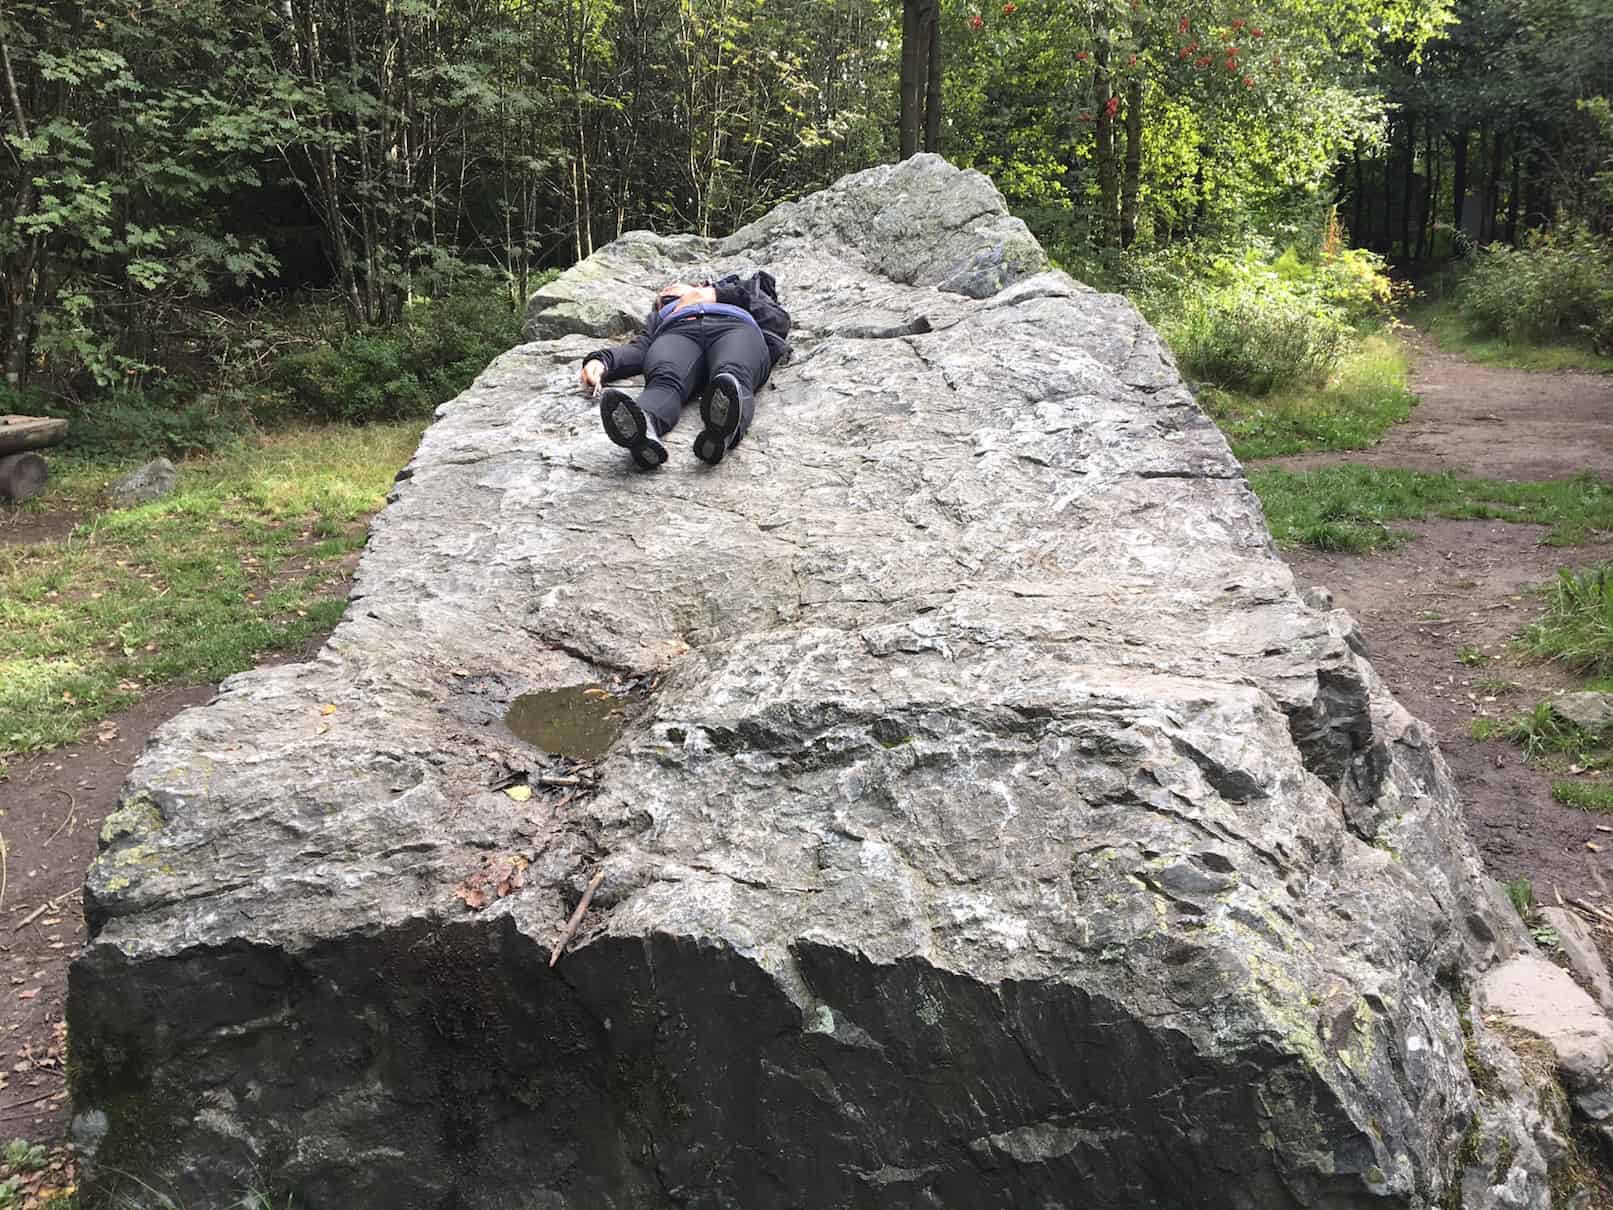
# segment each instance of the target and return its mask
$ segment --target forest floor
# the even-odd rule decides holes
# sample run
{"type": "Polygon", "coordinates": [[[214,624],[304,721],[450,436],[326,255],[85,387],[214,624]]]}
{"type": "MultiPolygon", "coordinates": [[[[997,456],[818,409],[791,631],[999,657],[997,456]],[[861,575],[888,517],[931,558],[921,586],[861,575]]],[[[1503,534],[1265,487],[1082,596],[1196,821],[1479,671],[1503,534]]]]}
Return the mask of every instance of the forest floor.
{"type": "MultiPolygon", "coordinates": [[[[1613,837],[1604,832],[1613,818],[1560,805],[1552,799],[1553,773],[1526,760],[1522,749],[1500,738],[1475,739],[1475,719],[1514,717],[1559,690],[1581,687],[1585,678],[1521,654],[1512,640],[1546,607],[1544,592],[1562,570],[1613,560],[1613,537],[1603,535],[1570,547],[1544,545],[1549,526],[1488,519],[1430,519],[1403,523],[1411,538],[1395,547],[1362,554],[1296,548],[1285,553],[1300,586],[1322,585],[1359,621],[1375,667],[1404,706],[1433,727],[1461,792],[1470,831],[1491,873],[1503,881],[1527,878],[1541,904],[1575,897],[1613,908],[1613,837]]],[[[1613,481],[1613,375],[1563,371],[1542,373],[1478,364],[1440,350],[1428,337],[1411,331],[1412,388],[1420,400],[1409,419],[1369,450],[1293,456],[1249,464],[1251,473],[1271,467],[1303,471],[1349,463],[1386,469],[1453,473],[1506,481],[1566,479],[1585,474],[1613,481]]]]}

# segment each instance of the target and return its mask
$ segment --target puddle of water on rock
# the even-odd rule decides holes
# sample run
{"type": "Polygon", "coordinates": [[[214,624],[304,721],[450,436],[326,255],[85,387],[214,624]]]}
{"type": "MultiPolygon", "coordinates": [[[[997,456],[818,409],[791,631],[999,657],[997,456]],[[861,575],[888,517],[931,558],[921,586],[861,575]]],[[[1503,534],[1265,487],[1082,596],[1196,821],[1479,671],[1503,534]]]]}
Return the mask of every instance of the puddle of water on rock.
{"type": "Polygon", "coordinates": [[[505,716],[506,726],[518,737],[549,753],[581,760],[594,760],[604,754],[621,729],[624,719],[623,703],[598,685],[585,685],[521,695],[512,702],[505,716]]]}

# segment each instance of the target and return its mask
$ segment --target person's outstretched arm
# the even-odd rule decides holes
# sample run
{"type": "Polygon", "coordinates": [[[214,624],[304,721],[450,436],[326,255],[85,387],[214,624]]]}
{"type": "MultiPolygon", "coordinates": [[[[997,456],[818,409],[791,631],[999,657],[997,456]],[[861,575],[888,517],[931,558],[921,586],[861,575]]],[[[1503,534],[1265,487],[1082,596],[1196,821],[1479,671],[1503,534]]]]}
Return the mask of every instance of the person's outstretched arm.
{"type": "Polygon", "coordinates": [[[650,340],[648,333],[642,332],[626,344],[602,348],[588,354],[584,359],[580,376],[582,391],[588,395],[596,394],[603,383],[638,375],[643,372],[644,359],[650,340]]]}

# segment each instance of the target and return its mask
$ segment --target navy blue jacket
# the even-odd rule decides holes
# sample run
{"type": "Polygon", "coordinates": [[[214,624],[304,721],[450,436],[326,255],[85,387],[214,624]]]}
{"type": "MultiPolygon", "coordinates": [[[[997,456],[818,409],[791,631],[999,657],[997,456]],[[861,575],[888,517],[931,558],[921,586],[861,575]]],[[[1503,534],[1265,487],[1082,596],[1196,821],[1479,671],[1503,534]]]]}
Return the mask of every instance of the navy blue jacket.
{"type": "MultiPolygon", "coordinates": [[[[778,302],[775,278],[763,269],[745,277],[733,273],[708,284],[714,288],[717,303],[743,309],[755,321],[767,345],[771,367],[786,358],[791,350],[788,341],[792,318],[778,302]]],[[[597,350],[589,354],[584,361],[598,359],[606,366],[606,381],[629,377],[642,373],[645,354],[657,334],[666,326],[659,313],[675,297],[663,296],[656,299],[646,319],[643,331],[626,344],[597,350]]]]}

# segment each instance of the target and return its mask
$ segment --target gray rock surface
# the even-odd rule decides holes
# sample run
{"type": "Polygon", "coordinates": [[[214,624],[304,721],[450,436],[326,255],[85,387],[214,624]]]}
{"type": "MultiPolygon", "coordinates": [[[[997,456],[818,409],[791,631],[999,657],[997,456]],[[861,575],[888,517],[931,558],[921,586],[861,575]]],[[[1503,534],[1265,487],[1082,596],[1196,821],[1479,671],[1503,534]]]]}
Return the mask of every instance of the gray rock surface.
{"type": "Polygon", "coordinates": [[[1554,1133],[1504,1045],[1461,1009],[1475,973],[1530,944],[1466,841],[1450,777],[1427,729],[1400,708],[1348,640],[1354,624],[1303,605],[1236,462],[1133,307],[1054,272],[985,179],[926,156],[850,178],[718,242],[629,234],[538,293],[523,344],[442,410],[373,530],[346,618],[316,660],[231,677],[216,702],[167,723],[134,770],[85,887],[91,941],[71,972],[68,1012],[89,1197],[224,1207],[250,1187],[305,1207],[1097,1208],[1474,1207],[1545,1207],[1554,1133]],[[801,330],[745,444],[715,470],[692,458],[686,421],[661,472],[637,474],[574,390],[579,356],[633,319],[669,276],[770,265],[801,330]],[[544,787],[541,760],[495,721],[516,693],[598,682],[624,694],[623,731],[590,782],[544,787]],[[568,953],[551,970],[549,948],[596,870],[605,880],[568,953]],[[471,911],[466,887],[493,866],[510,893],[471,911]],[[501,790],[524,770],[536,788],[524,802],[501,790]]]}
{"type": "Polygon", "coordinates": [[[1561,948],[1571,970],[1604,1011],[1613,1011],[1613,981],[1590,930],[1577,914],[1565,908],[1547,907],[1540,910],[1540,916],[1557,934],[1561,948]]]}
{"type": "Polygon", "coordinates": [[[1320,585],[1314,585],[1304,589],[1300,593],[1301,599],[1307,606],[1322,612],[1327,612],[1333,609],[1333,595],[1327,587],[1320,585]]]}
{"type": "Polygon", "coordinates": [[[1595,1122],[1613,1119],[1613,1025],[1592,998],[1561,968],[1534,953],[1521,953],[1487,971],[1480,982],[1481,1002],[1485,1010],[1510,1026],[1550,1043],[1565,1085],[1581,1112],[1595,1122]]]}
{"type": "Polygon", "coordinates": [[[1554,714],[1566,721],[1594,734],[1599,734],[1613,727],[1613,694],[1588,691],[1561,693],[1545,700],[1554,714]]]}
{"type": "Polygon", "coordinates": [[[161,498],[172,492],[177,483],[178,471],[174,464],[166,457],[159,457],[116,479],[105,491],[109,500],[119,507],[130,507],[161,498]]]}

